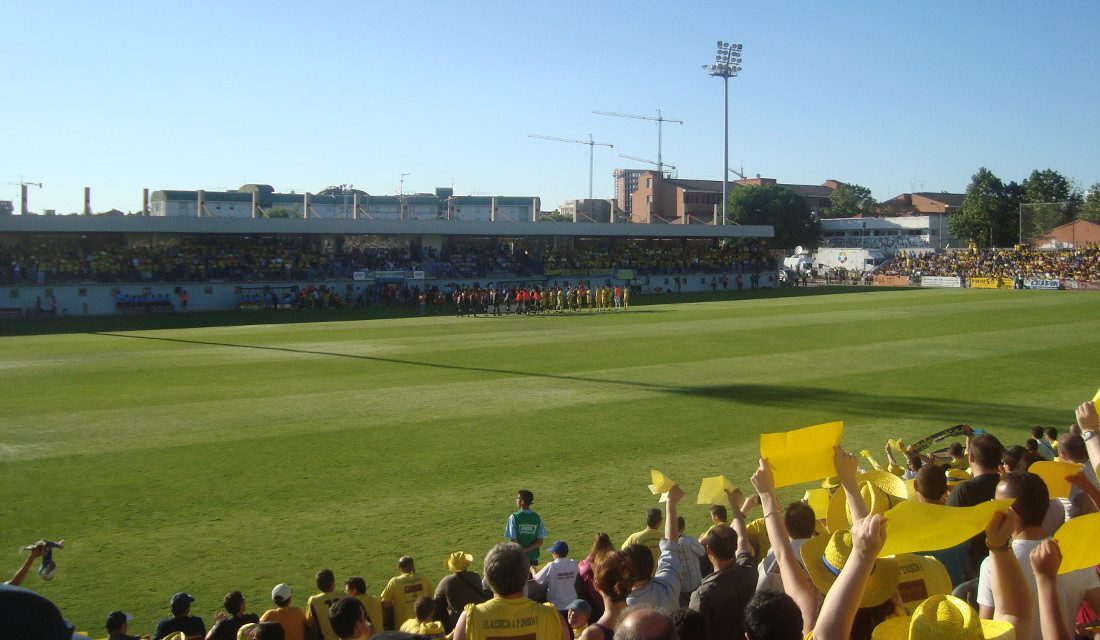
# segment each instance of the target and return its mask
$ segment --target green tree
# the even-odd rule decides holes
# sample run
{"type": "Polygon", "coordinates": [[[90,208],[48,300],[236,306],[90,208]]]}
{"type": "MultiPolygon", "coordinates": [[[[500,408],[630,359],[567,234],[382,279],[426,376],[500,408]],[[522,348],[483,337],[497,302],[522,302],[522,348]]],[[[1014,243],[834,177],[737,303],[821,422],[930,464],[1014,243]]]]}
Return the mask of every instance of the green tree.
{"type": "Polygon", "coordinates": [[[1034,170],[1023,183],[1024,200],[1028,203],[1048,203],[1074,201],[1080,201],[1082,195],[1074,188],[1073,183],[1056,171],[1049,168],[1043,170],[1034,170]]]}
{"type": "Polygon", "coordinates": [[[859,185],[842,183],[830,196],[831,204],[826,213],[827,217],[833,218],[846,217],[853,217],[857,215],[869,216],[873,214],[877,203],[871,193],[870,189],[859,185]]]}
{"type": "Polygon", "coordinates": [[[273,208],[268,210],[263,214],[268,218],[289,218],[300,217],[300,212],[285,208],[273,208]]]}
{"type": "Polygon", "coordinates": [[[960,210],[949,219],[949,229],[953,235],[962,240],[971,241],[982,247],[1000,246],[1004,247],[1016,244],[1019,238],[1019,206],[1023,189],[1014,182],[1006,185],[994,174],[983,166],[973,176],[960,210]]]}
{"type": "Polygon", "coordinates": [[[573,220],[572,216],[562,213],[558,210],[555,210],[542,215],[538,219],[538,221],[555,222],[572,222],[573,220]]]}
{"type": "Polygon", "coordinates": [[[1088,196],[1084,198],[1084,201],[1079,210],[1078,218],[1081,219],[1100,223],[1100,182],[1096,182],[1090,187],[1088,196]]]}
{"type": "Polygon", "coordinates": [[[753,225],[772,225],[776,231],[771,247],[789,249],[799,245],[811,248],[817,247],[821,237],[821,224],[813,217],[806,200],[787,187],[776,185],[753,185],[735,188],[729,194],[728,219],[736,224],[753,225]]]}

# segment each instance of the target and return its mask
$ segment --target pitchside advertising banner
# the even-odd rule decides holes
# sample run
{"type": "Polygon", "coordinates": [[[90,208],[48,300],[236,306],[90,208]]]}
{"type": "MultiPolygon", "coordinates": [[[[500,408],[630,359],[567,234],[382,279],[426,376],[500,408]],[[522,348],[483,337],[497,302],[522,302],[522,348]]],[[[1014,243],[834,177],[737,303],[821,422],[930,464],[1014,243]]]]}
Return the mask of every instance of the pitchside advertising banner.
{"type": "Polygon", "coordinates": [[[1065,288],[1069,290],[1090,291],[1100,291],[1100,282],[1092,281],[1066,280],[1064,284],[1065,288]]]}
{"type": "Polygon", "coordinates": [[[960,288],[962,285],[959,277],[935,276],[921,276],[921,286],[924,287],[951,288],[960,288]]]}
{"type": "Polygon", "coordinates": [[[980,278],[977,277],[969,279],[969,287],[973,289],[985,289],[1014,288],[1014,281],[1010,278],[980,278]]]}
{"type": "Polygon", "coordinates": [[[1051,290],[1058,290],[1060,287],[1060,280],[1044,279],[1024,279],[1024,289],[1051,290]]]}
{"type": "Polygon", "coordinates": [[[910,283],[908,277],[904,276],[878,275],[875,275],[873,279],[873,284],[881,286],[908,286],[910,283]]]}

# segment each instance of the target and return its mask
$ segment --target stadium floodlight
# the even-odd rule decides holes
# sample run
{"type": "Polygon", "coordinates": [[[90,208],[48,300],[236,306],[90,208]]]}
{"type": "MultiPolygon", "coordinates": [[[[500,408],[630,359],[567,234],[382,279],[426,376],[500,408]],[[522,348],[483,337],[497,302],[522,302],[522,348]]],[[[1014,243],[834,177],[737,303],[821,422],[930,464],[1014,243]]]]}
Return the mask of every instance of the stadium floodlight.
{"type": "Polygon", "coordinates": [[[719,40],[717,44],[717,50],[714,64],[703,66],[711,76],[724,78],[724,155],[722,175],[722,186],[721,223],[726,224],[728,200],[728,131],[729,125],[728,102],[728,80],[732,77],[736,77],[742,69],[741,64],[742,43],[729,43],[719,40]]]}

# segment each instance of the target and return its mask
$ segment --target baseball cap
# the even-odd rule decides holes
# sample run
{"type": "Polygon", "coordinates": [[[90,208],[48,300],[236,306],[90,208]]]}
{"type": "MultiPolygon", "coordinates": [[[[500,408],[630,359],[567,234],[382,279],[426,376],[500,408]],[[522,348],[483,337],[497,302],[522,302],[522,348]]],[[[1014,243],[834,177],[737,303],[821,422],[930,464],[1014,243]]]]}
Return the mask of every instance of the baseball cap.
{"type": "Polygon", "coordinates": [[[550,552],[558,555],[563,557],[568,555],[569,546],[562,540],[558,540],[553,543],[550,548],[550,552]]]}
{"type": "Polygon", "coordinates": [[[273,588],[271,594],[272,600],[277,603],[281,601],[284,602],[290,599],[292,595],[291,587],[285,583],[280,583],[273,588]]]}
{"type": "Polygon", "coordinates": [[[73,625],[64,619],[56,605],[48,599],[30,590],[12,585],[0,584],[0,620],[3,620],[6,628],[17,629],[23,637],[45,640],[69,640],[73,635],[73,625]]]}
{"type": "Polygon", "coordinates": [[[170,604],[173,607],[185,604],[191,604],[195,602],[195,599],[189,594],[185,592],[180,592],[175,594],[171,597],[170,604]]]}
{"type": "Polygon", "coordinates": [[[565,608],[568,610],[575,610],[584,613],[590,614],[592,610],[591,605],[586,601],[582,599],[575,599],[565,608]]]}
{"type": "Polygon", "coordinates": [[[118,610],[110,613],[107,617],[105,626],[108,631],[112,631],[121,627],[123,624],[131,622],[133,618],[131,615],[120,610],[118,610]]]}

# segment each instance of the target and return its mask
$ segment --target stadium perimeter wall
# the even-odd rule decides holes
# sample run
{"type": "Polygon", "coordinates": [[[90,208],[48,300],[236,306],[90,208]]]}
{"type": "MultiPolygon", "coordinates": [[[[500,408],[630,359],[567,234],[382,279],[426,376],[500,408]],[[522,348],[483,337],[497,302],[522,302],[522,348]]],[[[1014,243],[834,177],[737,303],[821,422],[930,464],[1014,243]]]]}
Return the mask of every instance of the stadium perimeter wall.
{"type": "MultiPolygon", "coordinates": [[[[370,281],[348,279],[253,282],[179,282],[42,285],[9,285],[0,290],[0,311],[2,315],[32,317],[36,315],[41,304],[42,313],[51,314],[52,298],[57,300],[57,316],[74,316],[120,315],[115,300],[119,294],[133,296],[143,295],[166,296],[175,312],[183,312],[180,292],[187,291],[188,297],[187,312],[237,310],[242,292],[263,290],[266,286],[279,290],[323,284],[348,299],[354,300],[370,286],[370,281]]],[[[633,284],[646,294],[676,291],[675,278],[681,278],[680,292],[710,291],[712,278],[716,281],[718,290],[723,290],[721,282],[723,274],[728,280],[728,290],[735,290],[736,272],[724,273],[690,273],[626,278],[595,274],[583,276],[567,275],[501,280],[502,282],[544,286],[575,285],[579,278],[593,283],[633,284]]],[[[487,285],[492,279],[406,279],[408,286],[418,286],[423,289],[435,284],[440,287],[487,285]]],[[[774,287],[774,273],[761,273],[759,288],[774,287]]],[[[742,274],[744,289],[750,288],[749,274],[742,274]]]]}

